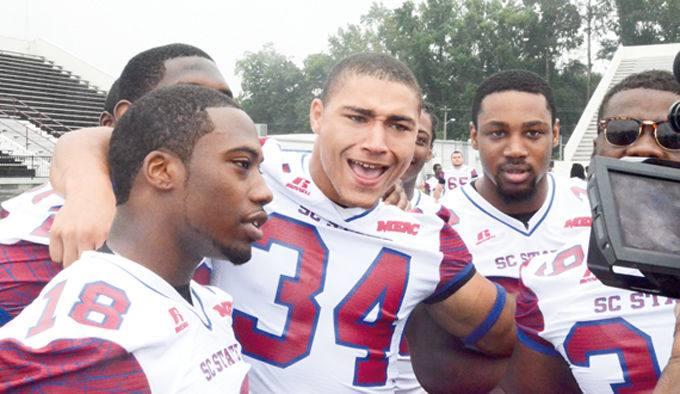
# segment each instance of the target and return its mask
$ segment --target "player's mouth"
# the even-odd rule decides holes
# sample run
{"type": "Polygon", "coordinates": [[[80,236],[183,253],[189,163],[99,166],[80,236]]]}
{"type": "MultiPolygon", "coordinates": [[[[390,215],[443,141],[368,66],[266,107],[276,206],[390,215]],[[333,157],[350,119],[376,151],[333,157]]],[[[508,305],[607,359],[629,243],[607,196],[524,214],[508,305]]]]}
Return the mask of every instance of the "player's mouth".
{"type": "Polygon", "coordinates": [[[363,185],[369,186],[377,184],[380,180],[382,176],[387,170],[389,166],[361,161],[348,159],[349,166],[358,182],[363,185]]]}
{"type": "Polygon", "coordinates": [[[526,181],[530,176],[530,172],[528,167],[524,165],[506,165],[508,166],[503,166],[501,170],[502,170],[505,175],[505,178],[511,183],[522,183],[526,181]]]}
{"type": "Polygon", "coordinates": [[[263,231],[259,228],[266,222],[267,218],[267,214],[263,211],[259,211],[247,216],[245,220],[244,219],[246,233],[251,242],[255,242],[263,238],[263,231]]]}

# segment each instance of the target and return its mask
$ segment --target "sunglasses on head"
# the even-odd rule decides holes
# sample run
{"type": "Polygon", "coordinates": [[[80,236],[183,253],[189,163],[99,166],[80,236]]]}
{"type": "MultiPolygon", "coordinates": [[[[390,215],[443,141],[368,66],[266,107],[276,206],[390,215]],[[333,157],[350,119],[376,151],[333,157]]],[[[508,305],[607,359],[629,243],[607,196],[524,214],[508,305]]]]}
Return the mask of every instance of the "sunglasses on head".
{"type": "Polygon", "coordinates": [[[644,125],[653,127],[655,139],[658,145],[664,149],[672,151],[676,151],[680,150],[680,133],[675,132],[667,121],[661,121],[657,122],[649,121],[642,121],[638,119],[629,117],[613,117],[599,121],[598,126],[604,133],[606,141],[612,145],[619,147],[626,147],[636,142],[642,133],[644,125]]]}

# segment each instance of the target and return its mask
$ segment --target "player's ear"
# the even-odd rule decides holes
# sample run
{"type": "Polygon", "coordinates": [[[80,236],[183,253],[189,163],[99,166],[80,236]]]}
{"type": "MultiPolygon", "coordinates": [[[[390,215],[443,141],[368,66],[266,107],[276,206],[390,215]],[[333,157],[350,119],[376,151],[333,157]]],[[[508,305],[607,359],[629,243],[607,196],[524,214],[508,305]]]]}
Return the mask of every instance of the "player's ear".
{"type": "Polygon", "coordinates": [[[130,101],[126,100],[122,100],[118,101],[114,108],[114,121],[120,119],[120,118],[129,108],[132,104],[130,101]]]}
{"type": "Polygon", "coordinates": [[[318,134],[321,127],[321,120],[323,113],[323,102],[317,98],[312,101],[310,108],[310,125],[314,133],[318,134]]]}
{"type": "Polygon", "coordinates": [[[478,150],[477,135],[477,131],[475,127],[473,122],[471,121],[469,124],[470,135],[471,143],[473,149],[478,150]]]}
{"type": "Polygon", "coordinates": [[[114,115],[106,111],[104,111],[100,114],[99,123],[100,126],[113,127],[114,121],[114,115]]]}
{"type": "Polygon", "coordinates": [[[148,184],[152,187],[160,191],[166,191],[171,190],[180,182],[184,182],[184,167],[179,157],[172,153],[164,151],[155,150],[146,155],[142,167],[143,174],[148,184]]]}
{"type": "Polygon", "coordinates": [[[552,144],[553,148],[556,148],[559,144],[559,135],[560,123],[559,118],[556,118],[553,127],[553,137],[552,144]]]}

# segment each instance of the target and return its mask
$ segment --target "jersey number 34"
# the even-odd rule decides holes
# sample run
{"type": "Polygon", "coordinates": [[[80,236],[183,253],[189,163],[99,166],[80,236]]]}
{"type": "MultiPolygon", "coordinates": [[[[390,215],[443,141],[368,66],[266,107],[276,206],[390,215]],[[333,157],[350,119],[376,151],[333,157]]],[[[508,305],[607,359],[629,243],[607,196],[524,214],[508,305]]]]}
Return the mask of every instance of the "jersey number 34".
{"type": "MultiPolygon", "coordinates": [[[[313,342],[321,308],[314,298],[323,291],[328,258],[328,249],[314,226],[280,215],[272,214],[265,224],[265,237],[254,246],[268,251],[274,243],[296,250],[300,255],[295,276],[281,276],[275,302],[289,310],[282,335],[274,335],[256,328],[257,318],[239,311],[234,312],[234,328],[246,354],[276,366],[286,367],[308,356],[313,342]]],[[[408,278],[410,257],[392,249],[382,248],[362,277],[334,309],[335,341],[338,345],[367,350],[367,357],[357,357],[355,363],[354,386],[378,386],[386,383],[388,362],[386,354],[390,347],[395,328],[394,323],[402,301],[408,278]],[[368,314],[377,308],[379,312],[378,317],[369,319],[368,314]]]]}

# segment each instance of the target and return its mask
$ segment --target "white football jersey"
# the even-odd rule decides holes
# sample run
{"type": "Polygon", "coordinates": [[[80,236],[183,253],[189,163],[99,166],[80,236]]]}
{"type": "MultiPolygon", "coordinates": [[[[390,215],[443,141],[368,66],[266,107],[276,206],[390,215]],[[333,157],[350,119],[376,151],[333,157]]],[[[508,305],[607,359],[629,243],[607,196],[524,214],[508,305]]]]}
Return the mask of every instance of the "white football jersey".
{"type": "Polygon", "coordinates": [[[430,196],[433,196],[436,188],[439,184],[439,178],[432,176],[425,183],[425,187],[430,194],[430,196]]]}
{"type": "Polygon", "coordinates": [[[85,252],[80,260],[61,272],[46,285],[38,298],[13,320],[0,329],[0,391],[28,389],[25,384],[39,385],[45,392],[56,392],[60,390],[141,392],[147,390],[159,393],[229,393],[248,392],[247,373],[250,367],[241,357],[241,349],[232,330],[232,298],[221,290],[190,283],[193,307],[169,284],[153,272],[138,264],[110,253],[85,252]]]}
{"type": "MultiPolygon", "coordinates": [[[[400,344],[397,364],[398,368],[398,376],[396,380],[396,388],[395,393],[404,394],[425,393],[425,391],[417,380],[410,361],[410,355],[406,341],[404,329],[400,344]]],[[[441,205],[433,198],[415,188],[414,194],[410,202],[412,209],[422,213],[436,213],[441,209],[441,205]]]]}
{"type": "Polygon", "coordinates": [[[479,194],[471,183],[449,193],[439,202],[452,211],[449,223],[460,235],[472,255],[477,272],[502,285],[510,292],[516,292],[518,282],[520,265],[535,256],[552,252],[562,245],[566,239],[582,232],[588,232],[591,224],[591,215],[586,190],[586,184],[582,180],[557,177],[547,173],[548,190],[546,199],[540,208],[528,221],[528,227],[518,220],[498,210],[479,194]]]}
{"type": "Polygon", "coordinates": [[[8,214],[0,223],[0,244],[13,244],[22,240],[44,245],[49,245],[49,233],[54,217],[65,201],[52,187],[48,182],[1,203],[2,207],[8,214]]]}
{"type": "Polygon", "coordinates": [[[306,393],[394,392],[398,373],[396,361],[405,321],[415,306],[422,301],[436,302],[447,297],[468,281],[475,272],[467,250],[453,230],[438,215],[410,213],[379,203],[371,209],[344,208],[330,201],[313,183],[309,170],[310,155],[283,151],[269,141],[263,147],[265,160],[262,167],[265,178],[274,195],[273,201],[265,207],[270,217],[263,227],[264,238],[254,244],[252,261],[240,266],[215,264],[212,283],[228,290],[235,297],[234,329],[252,368],[250,374],[250,387],[255,393],[278,392],[306,393]]]}
{"type": "Polygon", "coordinates": [[[475,169],[463,164],[458,168],[452,167],[445,169],[443,175],[445,182],[443,186],[443,196],[453,190],[470,183],[471,180],[475,179],[478,175],[475,169]]]}
{"type": "Polygon", "coordinates": [[[415,210],[421,213],[437,213],[441,209],[441,205],[435,199],[416,188],[414,190],[414,194],[410,201],[411,209],[415,210]]]}
{"type": "Polygon", "coordinates": [[[557,253],[536,257],[521,268],[522,290],[518,296],[516,318],[519,337],[523,344],[541,353],[563,357],[567,362],[581,389],[587,393],[623,392],[629,393],[651,392],[669,359],[673,341],[675,318],[673,311],[676,301],[669,298],[605,286],[588,270],[586,262],[588,251],[589,234],[587,232],[569,240],[557,253]]]}

